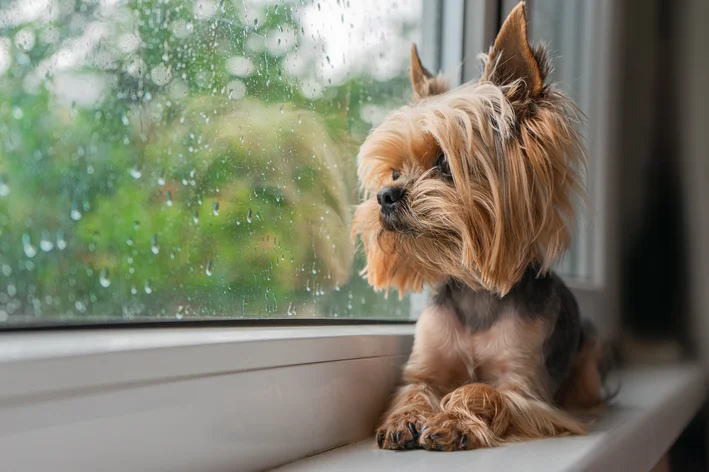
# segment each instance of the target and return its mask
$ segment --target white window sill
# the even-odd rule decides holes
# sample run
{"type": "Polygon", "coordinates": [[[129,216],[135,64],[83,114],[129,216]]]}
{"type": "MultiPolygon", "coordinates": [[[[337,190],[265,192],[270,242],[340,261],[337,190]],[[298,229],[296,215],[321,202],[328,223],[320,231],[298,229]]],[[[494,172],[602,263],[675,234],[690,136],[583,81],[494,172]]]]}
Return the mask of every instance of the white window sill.
{"type": "Polygon", "coordinates": [[[558,438],[510,445],[505,447],[453,453],[443,453],[420,451],[395,452],[377,450],[373,438],[301,460],[278,469],[282,472],[348,470],[369,472],[399,470],[439,471],[444,470],[489,470],[512,471],[516,470],[553,472],[562,471],[647,472],[657,463],[699,409],[705,398],[704,375],[699,367],[690,365],[635,368],[621,372],[622,390],[612,406],[595,425],[591,434],[583,437],[558,438]]]}
{"type": "Polygon", "coordinates": [[[484,470],[584,470],[648,470],[669,447],[705,398],[702,370],[692,366],[637,369],[622,373],[623,388],[615,406],[587,437],[532,442],[496,449],[450,454],[417,451],[402,453],[379,451],[368,438],[391,395],[412,345],[414,325],[360,325],[280,328],[210,328],[75,330],[0,334],[0,469],[18,471],[134,470],[139,471],[242,471],[261,470],[292,462],[282,470],[395,470],[407,468],[426,470],[479,466],[484,470]],[[292,461],[345,444],[353,444],[299,461],[292,461]]]}
{"type": "Polygon", "coordinates": [[[257,328],[151,328],[0,333],[0,470],[17,472],[54,471],[244,471],[261,470],[367,437],[390,396],[412,346],[413,324],[257,328]]]}

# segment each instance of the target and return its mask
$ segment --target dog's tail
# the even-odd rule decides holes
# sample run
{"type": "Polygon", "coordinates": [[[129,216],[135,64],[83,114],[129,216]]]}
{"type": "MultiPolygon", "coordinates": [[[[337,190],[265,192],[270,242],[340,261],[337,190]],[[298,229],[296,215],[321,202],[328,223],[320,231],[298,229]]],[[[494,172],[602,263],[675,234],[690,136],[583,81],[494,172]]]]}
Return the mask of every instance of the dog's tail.
{"type": "Polygon", "coordinates": [[[582,325],[581,338],[578,352],[568,376],[557,392],[555,400],[557,404],[566,410],[572,411],[585,410],[591,410],[607,403],[615,397],[620,391],[620,384],[613,389],[608,389],[607,378],[609,373],[616,363],[617,356],[610,343],[605,343],[601,341],[595,328],[589,321],[585,320],[582,325]]]}

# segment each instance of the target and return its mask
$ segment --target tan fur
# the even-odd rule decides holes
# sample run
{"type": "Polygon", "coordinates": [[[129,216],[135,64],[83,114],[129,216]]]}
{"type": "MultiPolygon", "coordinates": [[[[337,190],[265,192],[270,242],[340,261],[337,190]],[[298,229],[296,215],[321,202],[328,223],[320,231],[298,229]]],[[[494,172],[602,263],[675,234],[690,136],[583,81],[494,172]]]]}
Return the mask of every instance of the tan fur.
{"type": "Polygon", "coordinates": [[[511,78],[525,81],[525,87],[516,90],[521,93],[534,98],[541,92],[543,85],[543,79],[541,71],[527,40],[527,26],[525,4],[521,1],[511,12],[500,31],[490,52],[488,63],[482,80],[496,82],[506,82],[511,78]]]}
{"type": "Polygon", "coordinates": [[[453,450],[464,448],[489,447],[526,439],[584,433],[586,425],[548,404],[550,400],[541,372],[542,349],[546,328],[537,322],[524,320],[513,316],[505,317],[488,330],[471,334],[457,320],[454,313],[438,308],[426,308],[418,321],[413,352],[404,370],[404,379],[408,384],[397,395],[378,432],[387,437],[384,445],[390,449],[414,439],[407,425],[412,423],[417,432],[427,424],[427,429],[418,439],[420,445],[430,449],[453,450]],[[386,434],[392,431],[400,431],[400,440],[397,444],[386,434]],[[440,405],[432,406],[440,398],[440,405]]]}
{"type": "Polygon", "coordinates": [[[446,92],[449,88],[447,82],[443,76],[434,76],[423,66],[419,57],[416,45],[414,43],[411,50],[411,57],[410,76],[415,100],[446,92]]]}
{"type": "MultiPolygon", "coordinates": [[[[411,78],[414,95],[413,103],[392,113],[364,142],[358,156],[358,176],[362,186],[363,200],[354,213],[353,236],[360,236],[368,262],[362,273],[374,288],[420,291],[426,283],[433,286],[449,278],[501,296],[507,294],[532,263],[545,273],[568,247],[576,197],[583,193],[580,173],[586,164],[580,137],[575,127],[581,115],[571,100],[545,81],[551,68],[543,47],[532,48],[528,45],[524,6],[521,2],[506,21],[488,56],[483,77],[476,83],[468,83],[449,91],[444,81],[424,68],[414,45],[411,57],[411,78]],[[384,229],[377,192],[391,186],[404,188],[406,198],[397,203],[396,230],[384,229]],[[441,155],[446,157],[451,176],[445,176],[436,164],[441,155]]],[[[451,308],[426,308],[418,321],[413,351],[404,371],[405,386],[398,391],[376,434],[381,448],[451,450],[493,446],[517,440],[583,433],[586,425],[552,405],[554,393],[544,362],[545,342],[553,328],[548,321],[502,313],[491,326],[481,329],[466,329],[451,308]]],[[[601,390],[590,372],[596,359],[590,352],[579,357],[563,400],[580,405],[590,399],[593,389],[601,390]]]]}
{"type": "Polygon", "coordinates": [[[361,236],[367,258],[366,275],[374,288],[420,291],[424,284],[436,284],[445,276],[452,276],[474,287],[479,287],[505,295],[531,262],[538,262],[546,272],[568,247],[570,236],[568,224],[574,219],[574,195],[583,190],[578,172],[583,166],[584,153],[574,124],[580,116],[572,101],[553,88],[543,89],[544,100],[532,103],[527,99],[520,102],[509,101],[509,95],[522,85],[517,81],[503,85],[486,82],[466,84],[450,92],[425,98],[392,114],[367,138],[358,155],[358,174],[366,201],[355,210],[353,232],[361,236]],[[375,193],[385,185],[404,186],[409,194],[408,213],[402,217],[408,232],[383,232],[375,193]],[[454,186],[430,177],[439,149],[449,157],[454,186]],[[520,122],[517,118],[517,109],[533,107],[535,112],[520,122]],[[395,169],[402,177],[394,184],[391,177],[395,169]]]}

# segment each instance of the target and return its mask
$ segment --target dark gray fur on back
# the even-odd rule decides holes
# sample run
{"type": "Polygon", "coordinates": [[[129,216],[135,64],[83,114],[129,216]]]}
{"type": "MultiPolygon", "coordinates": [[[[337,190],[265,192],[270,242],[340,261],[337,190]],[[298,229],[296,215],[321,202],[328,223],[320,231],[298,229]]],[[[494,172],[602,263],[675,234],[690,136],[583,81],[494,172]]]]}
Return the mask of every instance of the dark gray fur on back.
{"type": "Polygon", "coordinates": [[[477,291],[455,280],[451,280],[439,287],[433,299],[434,305],[452,309],[460,321],[471,333],[487,330],[502,316],[517,316],[545,320],[550,329],[544,345],[544,364],[548,372],[551,392],[555,392],[568,373],[575,355],[580,347],[581,337],[581,324],[578,306],[574,297],[570,291],[556,274],[552,273],[539,276],[537,270],[529,268],[521,279],[508,294],[501,298],[495,294],[482,290],[477,291]]]}

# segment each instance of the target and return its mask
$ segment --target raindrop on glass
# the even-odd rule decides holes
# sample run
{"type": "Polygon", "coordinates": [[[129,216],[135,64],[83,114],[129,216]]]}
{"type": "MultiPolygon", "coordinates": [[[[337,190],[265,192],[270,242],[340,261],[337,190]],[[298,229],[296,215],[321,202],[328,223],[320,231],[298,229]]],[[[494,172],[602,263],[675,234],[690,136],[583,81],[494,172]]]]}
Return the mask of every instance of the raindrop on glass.
{"type": "Polygon", "coordinates": [[[158,185],[163,186],[164,186],[166,182],[165,180],[165,176],[164,174],[160,174],[162,175],[158,176],[157,181],[158,185]]]}
{"type": "Polygon", "coordinates": [[[211,276],[213,271],[213,264],[210,258],[209,260],[207,260],[205,272],[207,276],[211,276]]]}
{"type": "Polygon", "coordinates": [[[131,294],[135,295],[138,292],[136,287],[133,284],[130,289],[131,294]]]}
{"type": "Polygon", "coordinates": [[[27,257],[31,259],[36,256],[37,252],[37,248],[31,244],[31,240],[29,234],[25,233],[22,237],[23,247],[24,252],[27,257]]]}
{"type": "Polygon", "coordinates": [[[218,216],[219,214],[219,203],[217,202],[213,202],[212,207],[212,213],[214,216],[218,216]]]}
{"type": "Polygon", "coordinates": [[[252,223],[253,220],[252,215],[252,210],[249,208],[248,210],[246,219],[248,224],[252,223]]]}
{"type": "Polygon", "coordinates": [[[151,283],[150,279],[147,279],[144,286],[144,290],[146,294],[151,294],[153,290],[152,291],[151,283]]]}
{"type": "Polygon", "coordinates": [[[140,221],[136,220],[135,220],[133,225],[133,229],[137,231],[138,230],[139,230],[141,225],[140,221]]]}
{"type": "Polygon", "coordinates": [[[39,245],[41,250],[45,252],[47,252],[51,251],[54,247],[54,243],[50,238],[48,233],[44,233],[40,241],[39,245]]]}
{"type": "Polygon", "coordinates": [[[153,254],[158,254],[159,252],[159,248],[158,239],[157,235],[153,235],[153,236],[151,240],[151,250],[153,254]]]}
{"type": "Polygon", "coordinates": [[[139,179],[142,175],[142,171],[139,165],[135,164],[130,170],[130,175],[135,179],[139,179]]]}
{"type": "Polygon", "coordinates": [[[7,182],[7,175],[4,174],[0,174],[0,197],[4,197],[9,195],[10,192],[10,188],[7,182]]]}
{"type": "Polygon", "coordinates": [[[99,280],[101,286],[105,288],[109,287],[111,283],[109,271],[107,268],[103,268],[100,273],[99,280]]]}
{"type": "Polygon", "coordinates": [[[296,313],[296,311],[292,302],[290,303],[289,304],[287,310],[287,315],[290,316],[294,316],[296,313]]]}
{"type": "Polygon", "coordinates": [[[79,221],[82,217],[82,214],[77,204],[73,202],[70,214],[71,219],[75,221],[79,221]]]}
{"type": "Polygon", "coordinates": [[[171,197],[171,192],[167,191],[169,192],[166,192],[166,204],[168,207],[172,207],[173,206],[172,195],[171,197]]]}
{"type": "Polygon", "coordinates": [[[197,211],[196,210],[193,214],[193,220],[194,224],[198,224],[199,222],[199,212],[197,211]]]}
{"type": "Polygon", "coordinates": [[[57,249],[62,250],[63,250],[67,247],[67,243],[65,239],[64,238],[63,232],[59,231],[57,234],[56,241],[56,245],[57,249]]]}

